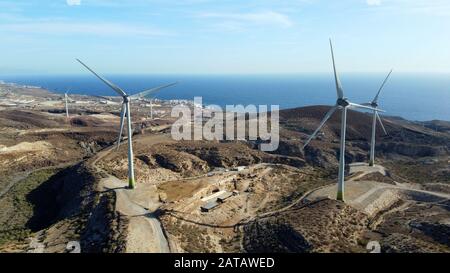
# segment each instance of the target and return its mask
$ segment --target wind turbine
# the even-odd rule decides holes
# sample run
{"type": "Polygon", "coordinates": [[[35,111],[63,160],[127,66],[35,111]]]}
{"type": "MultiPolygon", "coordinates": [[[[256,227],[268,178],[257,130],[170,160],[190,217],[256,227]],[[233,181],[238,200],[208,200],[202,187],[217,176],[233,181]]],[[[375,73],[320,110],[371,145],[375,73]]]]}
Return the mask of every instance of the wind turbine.
{"type": "MultiPolygon", "coordinates": [[[[330,45],[335,81],[337,96],[337,100],[335,105],[328,111],[318,127],[314,132],[308,139],[304,145],[303,149],[309,144],[311,140],[315,138],[318,133],[333,114],[335,112],[339,109],[341,110],[341,122],[340,145],[339,170],[338,178],[337,199],[338,200],[344,201],[345,175],[345,142],[346,128],[347,108],[360,108],[370,110],[374,110],[374,108],[350,102],[345,96],[344,98],[344,92],[336,68],[333,49],[332,42],[330,38],[330,45]]],[[[377,111],[381,111],[379,108],[377,111]]]]}
{"type": "MultiPolygon", "coordinates": [[[[111,88],[122,97],[123,100],[121,108],[120,129],[118,140],[118,144],[117,148],[119,148],[123,130],[125,114],[127,118],[128,140],[128,176],[129,188],[132,189],[136,188],[134,173],[133,156],[132,139],[131,116],[130,98],[134,97],[135,95],[131,96],[119,87],[111,82],[105,78],[99,75],[90,68],[80,60],[75,59],[98,78],[111,88]]],[[[152,89],[146,90],[140,93],[144,93],[151,90],[156,89],[156,87],[152,89]]],[[[158,88],[159,89],[166,87],[166,86],[158,88]]]]}
{"type": "MultiPolygon", "coordinates": [[[[370,157],[369,162],[369,166],[373,166],[374,165],[375,155],[375,148],[376,128],[377,120],[378,120],[383,130],[386,135],[388,134],[379,115],[377,110],[373,110],[372,130],[371,135],[370,157]]],[[[367,103],[363,103],[362,105],[367,106],[369,106],[375,109],[379,108],[378,107],[378,99],[381,92],[381,91],[389,78],[393,70],[391,70],[383,82],[378,91],[372,102],[367,103]]]]}
{"type": "MultiPolygon", "coordinates": [[[[138,93],[131,96],[129,97],[131,98],[139,100],[143,100],[154,94],[162,89],[178,84],[178,82],[174,82],[176,83],[172,83],[154,88],[138,93]]],[[[151,119],[153,119],[152,97],[149,98],[150,106],[150,111],[151,119]]]]}
{"type": "Polygon", "coordinates": [[[69,96],[68,98],[68,93],[70,89],[69,89],[64,93],[65,105],[66,116],[67,120],[69,118],[68,107],[68,102],[69,96]]]}

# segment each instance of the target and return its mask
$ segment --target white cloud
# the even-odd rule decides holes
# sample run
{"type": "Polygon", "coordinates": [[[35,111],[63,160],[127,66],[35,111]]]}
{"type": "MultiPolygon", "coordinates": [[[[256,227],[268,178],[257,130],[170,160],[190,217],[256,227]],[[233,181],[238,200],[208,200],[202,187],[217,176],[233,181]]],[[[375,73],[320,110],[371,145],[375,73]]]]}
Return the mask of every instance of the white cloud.
{"type": "Polygon", "coordinates": [[[367,5],[372,6],[380,6],[382,2],[381,0],[366,0],[367,5]]]}
{"type": "Polygon", "coordinates": [[[372,6],[381,6],[377,10],[385,13],[400,14],[406,14],[410,15],[413,14],[417,15],[436,16],[450,16],[450,1],[448,0],[388,0],[366,0],[367,5],[372,6]]]}
{"type": "Polygon", "coordinates": [[[49,21],[2,24],[1,27],[1,32],[11,32],[15,34],[25,34],[29,33],[36,34],[65,35],[85,35],[108,36],[138,36],[145,37],[174,35],[171,33],[165,32],[165,31],[149,27],[142,27],[131,25],[110,23],[82,22],[77,22],[59,21],[49,20],[49,21]]]}
{"type": "Polygon", "coordinates": [[[225,21],[219,24],[224,24],[236,26],[243,26],[243,24],[262,25],[272,25],[282,27],[289,27],[294,25],[288,16],[280,13],[271,11],[265,12],[243,13],[202,13],[197,16],[203,18],[207,18],[220,19],[225,21]]]}
{"type": "Polygon", "coordinates": [[[81,0],[66,0],[67,5],[72,6],[77,6],[81,5],[81,0]]]}

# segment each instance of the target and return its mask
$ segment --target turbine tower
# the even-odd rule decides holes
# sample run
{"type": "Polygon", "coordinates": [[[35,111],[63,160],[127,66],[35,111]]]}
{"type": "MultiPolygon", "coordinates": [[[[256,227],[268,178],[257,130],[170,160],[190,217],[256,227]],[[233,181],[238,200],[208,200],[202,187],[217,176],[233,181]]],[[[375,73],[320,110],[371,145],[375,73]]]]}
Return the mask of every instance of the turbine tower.
{"type": "MultiPolygon", "coordinates": [[[[378,120],[383,130],[386,135],[388,134],[378,113],[378,111],[374,110],[373,111],[372,129],[371,136],[370,157],[369,162],[369,166],[374,166],[375,158],[375,146],[376,132],[376,128],[377,120],[378,120]]],[[[376,109],[378,108],[378,99],[381,92],[381,91],[389,78],[393,70],[391,70],[383,82],[378,91],[372,102],[366,103],[361,104],[363,105],[372,107],[376,109]]]]}
{"type": "MultiPolygon", "coordinates": [[[[333,114],[336,110],[341,109],[341,122],[340,145],[339,168],[338,178],[337,200],[345,201],[344,195],[345,185],[345,142],[346,128],[347,108],[360,108],[370,110],[374,110],[374,108],[350,102],[345,96],[344,98],[344,92],[336,68],[332,43],[330,38],[330,45],[335,81],[337,96],[337,100],[335,105],[328,111],[318,127],[305,143],[303,149],[309,144],[311,140],[315,138],[318,133],[333,114]]],[[[380,109],[376,109],[377,111],[381,111],[380,109]]]]}
{"type": "Polygon", "coordinates": [[[68,90],[64,93],[65,105],[66,116],[67,120],[69,118],[68,107],[68,101],[69,97],[68,96],[69,90],[68,90]]]}
{"type": "MultiPolygon", "coordinates": [[[[90,68],[80,60],[76,58],[76,60],[92,73],[103,82],[111,88],[122,97],[123,100],[121,108],[120,129],[118,140],[118,148],[119,148],[123,130],[125,114],[127,118],[128,140],[128,180],[130,189],[134,189],[136,186],[134,174],[133,154],[132,141],[131,115],[130,99],[136,95],[131,96],[119,87],[111,82],[105,78],[99,75],[90,68]]],[[[139,94],[147,92],[156,89],[161,89],[167,86],[163,86],[161,87],[153,88],[139,93],[139,94]]]]}

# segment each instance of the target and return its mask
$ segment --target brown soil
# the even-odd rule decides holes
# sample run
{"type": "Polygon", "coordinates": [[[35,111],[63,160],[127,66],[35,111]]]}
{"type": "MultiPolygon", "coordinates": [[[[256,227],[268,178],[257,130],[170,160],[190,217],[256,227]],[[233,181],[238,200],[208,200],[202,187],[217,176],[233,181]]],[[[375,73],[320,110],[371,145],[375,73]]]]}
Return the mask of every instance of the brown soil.
{"type": "Polygon", "coordinates": [[[247,251],[260,253],[265,252],[359,252],[363,251],[362,246],[358,244],[358,239],[364,231],[368,222],[367,216],[351,207],[343,203],[334,200],[326,199],[303,206],[295,207],[278,215],[259,220],[254,221],[245,226],[244,231],[244,246],[247,251]]]}
{"type": "Polygon", "coordinates": [[[193,194],[197,192],[201,189],[207,186],[207,182],[203,180],[197,181],[172,181],[158,185],[158,190],[162,192],[166,195],[166,201],[171,202],[179,200],[193,196],[193,194]]]}

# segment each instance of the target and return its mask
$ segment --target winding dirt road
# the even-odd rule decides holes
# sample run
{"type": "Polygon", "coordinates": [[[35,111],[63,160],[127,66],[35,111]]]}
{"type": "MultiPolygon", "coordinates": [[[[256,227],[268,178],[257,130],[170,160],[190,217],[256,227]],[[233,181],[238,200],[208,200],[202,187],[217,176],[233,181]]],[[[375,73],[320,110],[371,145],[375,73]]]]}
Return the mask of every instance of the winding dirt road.
{"type": "MultiPolygon", "coordinates": [[[[169,243],[163,232],[160,222],[154,214],[155,210],[160,206],[155,186],[151,185],[139,184],[135,190],[126,189],[127,183],[110,174],[106,174],[108,175],[99,182],[99,191],[105,191],[114,190],[116,194],[116,210],[129,218],[129,223],[127,235],[126,252],[133,253],[170,253],[169,243]]],[[[91,166],[101,173],[108,173],[100,168],[96,163],[103,159],[115,149],[114,145],[96,154],[92,161],[91,166]]],[[[145,143],[157,144],[165,141],[167,137],[163,135],[145,135],[145,143]]]]}

